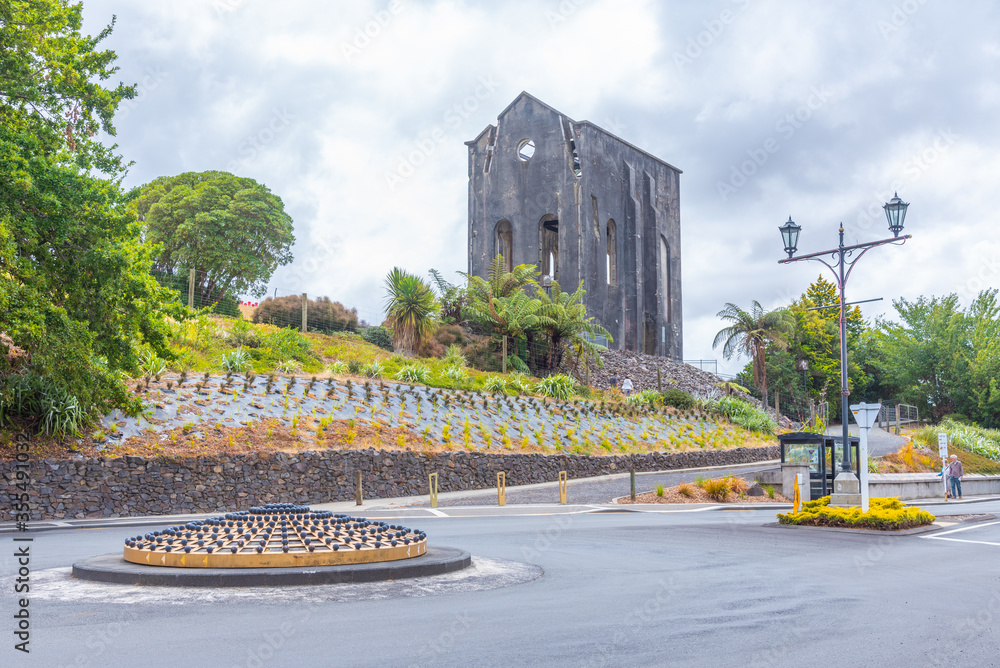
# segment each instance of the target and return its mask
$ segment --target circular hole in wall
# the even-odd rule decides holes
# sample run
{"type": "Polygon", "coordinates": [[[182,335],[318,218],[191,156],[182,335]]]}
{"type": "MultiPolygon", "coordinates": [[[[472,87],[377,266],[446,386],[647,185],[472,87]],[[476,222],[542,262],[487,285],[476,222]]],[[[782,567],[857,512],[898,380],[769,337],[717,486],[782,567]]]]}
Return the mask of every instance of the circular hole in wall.
{"type": "Polygon", "coordinates": [[[522,161],[528,161],[533,155],[535,151],[535,145],[532,139],[524,139],[519,143],[517,152],[518,158],[522,161]]]}

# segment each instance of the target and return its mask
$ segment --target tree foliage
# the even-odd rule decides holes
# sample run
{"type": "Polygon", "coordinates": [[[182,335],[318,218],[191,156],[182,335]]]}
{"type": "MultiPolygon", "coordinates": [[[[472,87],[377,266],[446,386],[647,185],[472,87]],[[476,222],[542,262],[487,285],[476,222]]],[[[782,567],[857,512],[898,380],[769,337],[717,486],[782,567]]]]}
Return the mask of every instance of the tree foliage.
{"type": "Polygon", "coordinates": [[[415,349],[430,332],[439,310],[439,305],[429,285],[420,278],[395,266],[385,278],[387,322],[389,327],[393,330],[395,348],[412,355],[415,349]]]}
{"type": "Polygon", "coordinates": [[[208,303],[227,294],[263,295],[267,282],[277,267],[292,262],[291,246],[294,242],[292,220],[285,211],[281,199],[255,180],[219,171],[200,172],[189,172],[170,177],[160,177],[142,187],[134,203],[136,214],[146,223],[148,240],[162,247],[155,264],[155,270],[171,275],[193,268],[197,270],[198,289],[208,303]]]}
{"type": "Polygon", "coordinates": [[[795,319],[787,309],[778,309],[771,311],[765,311],[758,301],[754,300],[749,311],[744,310],[732,303],[727,303],[717,316],[731,324],[718,332],[713,342],[713,349],[722,344],[724,358],[729,359],[736,353],[751,359],[753,378],[755,383],[760,389],[767,404],[767,372],[766,359],[768,346],[779,348],[787,347],[789,338],[794,334],[795,319]]]}
{"type": "Polygon", "coordinates": [[[80,6],[54,0],[0,3],[0,254],[0,420],[34,419],[39,428],[60,434],[76,431],[93,411],[118,407],[135,412],[141,405],[129,396],[121,374],[136,371],[139,348],[146,345],[164,357],[171,355],[166,348],[163,302],[170,295],[151,278],[152,248],[141,240],[141,227],[129,213],[116,179],[121,176],[119,159],[92,137],[99,128],[113,135],[112,116],[119,101],[134,96],[134,88],[120,85],[113,89],[98,84],[115,73],[113,51],[97,51],[98,44],[110,31],[110,25],[95,38],[80,34],[80,6]]]}
{"type": "Polygon", "coordinates": [[[882,385],[908,403],[912,403],[936,420],[950,413],[961,413],[988,427],[1000,427],[1000,307],[995,289],[984,291],[965,309],[961,308],[956,295],[893,301],[900,321],[879,320],[874,332],[874,353],[872,361],[882,385]]]}

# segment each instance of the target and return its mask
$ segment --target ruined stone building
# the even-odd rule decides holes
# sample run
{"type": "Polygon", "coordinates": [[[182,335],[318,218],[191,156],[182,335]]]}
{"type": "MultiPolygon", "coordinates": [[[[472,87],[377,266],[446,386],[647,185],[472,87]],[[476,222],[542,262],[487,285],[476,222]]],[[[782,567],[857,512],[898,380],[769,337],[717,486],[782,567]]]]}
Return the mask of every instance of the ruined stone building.
{"type": "Polygon", "coordinates": [[[583,281],[587,311],[615,337],[610,347],[682,359],[682,316],[679,201],[680,170],[587,121],[577,122],[523,91],[480,135],[469,143],[469,273],[486,277],[492,258],[501,254],[508,268],[521,264],[536,264],[541,273],[557,280],[565,292],[571,292],[583,281]]]}

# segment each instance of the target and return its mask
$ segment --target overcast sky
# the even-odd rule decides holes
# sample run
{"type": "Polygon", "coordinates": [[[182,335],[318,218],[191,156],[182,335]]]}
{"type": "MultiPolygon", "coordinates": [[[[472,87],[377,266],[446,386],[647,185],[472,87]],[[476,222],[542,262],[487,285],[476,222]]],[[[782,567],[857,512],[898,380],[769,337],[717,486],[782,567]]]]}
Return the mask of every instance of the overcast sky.
{"type": "MultiPolygon", "coordinates": [[[[577,120],[589,120],[680,168],[685,359],[720,358],[710,343],[723,324],[714,316],[728,301],[747,308],[754,298],[770,309],[790,303],[826,268],[814,263],[777,266],[783,254],[777,227],[790,216],[803,227],[799,248],[804,253],[834,247],[841,220],[850,243],[888,237],[881,206],[895,191],[911,205],[905,227],[915,237],[903,247],[877,248],[860,261],[848,287],[848,299],[885,298],[862,309],[868,318],[892,312],[891,299],[958,293],[966,303],[982,288],[1000,284],[995,182],[1000,171],[1000,10],[995,2],[925,0],[836,2],[536,0],[483,2],[192,0],[85,0],[85,30],[94,35],[117,14],[117,26],[106,44],[117,52],[121,81],[139,84],[140,96],[119,109],[117,144],[132,166],[126,185],[140,185],[158,176],[218,169],[257,179],[281,197],[296,226],[295,262],[275,272],[270,291],[324,295],[356,308],[368,320],[380,320],[383,277],[395,264],[423,276],[432,267],[452,278],[466,268],[467,149],[462,142],[474,138],[523,89],[577,120]]],[[[720,361],[720,370],[735,372],[743,363],[720,361]]]]}

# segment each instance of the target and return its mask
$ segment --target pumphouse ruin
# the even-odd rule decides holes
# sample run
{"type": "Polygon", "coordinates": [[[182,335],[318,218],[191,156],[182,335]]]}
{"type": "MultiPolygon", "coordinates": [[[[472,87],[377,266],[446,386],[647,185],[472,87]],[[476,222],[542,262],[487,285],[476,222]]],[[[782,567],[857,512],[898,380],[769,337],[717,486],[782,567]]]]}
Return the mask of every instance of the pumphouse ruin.
{"type": "Polygon", "coordinates": [[[508,269],[520,264],[535,264],[541,272],[543,285],[550,279],[558,281],[564,291],[572,292],[583,281],[587,311],[615,337],[609,347],[683,360],[683,350],[679,199],[680,170],[588,121],[575,121],[524,91],[497,117],[497,125],[489,125],[469,143],[469,273],[486,277],[493,257],[501,254],[508,269]]]}

